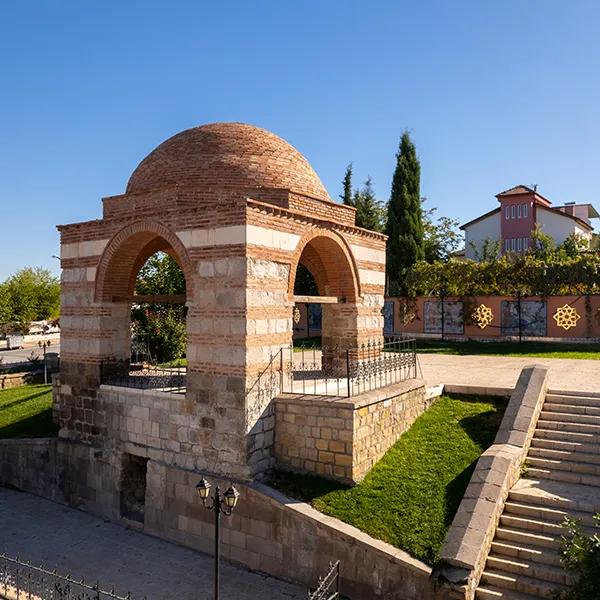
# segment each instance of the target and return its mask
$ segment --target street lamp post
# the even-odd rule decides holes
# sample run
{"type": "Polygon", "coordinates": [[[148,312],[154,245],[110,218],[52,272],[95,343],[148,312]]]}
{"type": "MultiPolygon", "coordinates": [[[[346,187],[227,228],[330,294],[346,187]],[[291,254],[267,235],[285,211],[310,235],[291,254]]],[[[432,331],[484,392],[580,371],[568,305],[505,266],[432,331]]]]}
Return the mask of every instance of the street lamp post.
{"type": "Polygon", "coordinates": [[[51,345],[51,341],[49,340],[40,341],[42,340],[38,341],[38,346],[43,349],[44,374],[44,383],[47,384],[47,372],[46,353],[46,349],[51,345]]]}
{"type": "Polygon", "coordinates": [[[206,509],[214,511],[215,527],[214,550],[214,600],[219,600],[219,571],[220,549],[220,515],[230,516],[237,503],[240,494],[232,484],[223,495],[217,485],[214,494],[211,498],[210,493],[211,484],[203,477],[200,482],[196,486],[196,490],[206,509]],[[206,501],[210,499],[212,501],[209,506],[206,501]]]}

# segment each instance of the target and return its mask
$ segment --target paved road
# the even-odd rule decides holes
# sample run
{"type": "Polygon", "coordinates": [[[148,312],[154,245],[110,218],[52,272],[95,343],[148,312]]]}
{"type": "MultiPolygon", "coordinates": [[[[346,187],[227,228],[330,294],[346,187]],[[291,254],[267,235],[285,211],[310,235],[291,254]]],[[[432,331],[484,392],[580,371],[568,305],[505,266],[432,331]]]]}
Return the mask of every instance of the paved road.
{"type": "Polygon", "coordinates": [[[534,364],[541,364],[549,367],[549,388],[566,391],[600,392],[600,360],[559,359],[528,357],[476,356],[461,356],[437,354],[419,354],[418,356],[424,379],[430,384],[438,383],[468,385],[480,387],[514,387],[522,367],[534,364]]]}
{"type": "MultiPolygon", "coordinates": [[[[22,349],[16,349],[12,350],[0,349],[0,358],[3,358],[3,364],[22,363],[20,362],[26,363],[31,355],[32,352],[41,359],[43,356],[43,350],[36,346],[29,346],[22,349]]],[[[52,342],[51,346],[47,348],[47,352],[60,353],[60,342],[52,342]]]]}
{"type": "MultiPolygon", "coordinates": [[[[32,495],[0,487],[0,551],[38,564],[42,563],[61,572],[96,581],[108,587],[114,584],[118,592],[130,591],[133,598],[141,598],[145,595],[150,600],[207,600],[212,599],[212,557],[134,531],[32,495]]],[[[306,600],[306,590],[270,577],[245,570],[222,562],[221,597],[233,600],[253,600],[261,598],[272,600],[306,600]]]]}

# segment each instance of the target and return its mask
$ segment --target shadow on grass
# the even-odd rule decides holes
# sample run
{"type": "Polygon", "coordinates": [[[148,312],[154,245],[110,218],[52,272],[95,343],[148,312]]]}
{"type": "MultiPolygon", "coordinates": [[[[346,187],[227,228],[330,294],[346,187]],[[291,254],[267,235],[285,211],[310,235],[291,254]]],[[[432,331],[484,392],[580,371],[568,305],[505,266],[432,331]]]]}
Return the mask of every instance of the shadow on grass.
{"type": "Polygon", "coordinates": [[[24,403],[34,400],[49,393],[50,390],[46,389],[37,393],[33,393],[30,395],[4,403],[0,403],[0,413],[8,409],[18,405],[24,403]]]}
{"type": "Polygon", "coordinates": [[[463,498],[466,490],[476,466],[478,459],[476,459],[446,486],[445,495],[445,507],[444,522],[446,529],[450,526],[454,517],[463,498]]]}
{"type": "Polygon", "coordinates": [[[267,483],[275,489],[293,498],[309,503],[316,498],[323,496],[334,491],[348,489],[350,486],[316,476],[305,474],[292,473],[275,469],[267,483]]]}
{"type": "Polygon", "coordinates": [[[38,413],[30,416],[4,426],[0,428],[0,439],[17,438],[50,437],[55,437],[58,433],[58,426],[52,422],[52,409],[48,408],[38,413]]]}

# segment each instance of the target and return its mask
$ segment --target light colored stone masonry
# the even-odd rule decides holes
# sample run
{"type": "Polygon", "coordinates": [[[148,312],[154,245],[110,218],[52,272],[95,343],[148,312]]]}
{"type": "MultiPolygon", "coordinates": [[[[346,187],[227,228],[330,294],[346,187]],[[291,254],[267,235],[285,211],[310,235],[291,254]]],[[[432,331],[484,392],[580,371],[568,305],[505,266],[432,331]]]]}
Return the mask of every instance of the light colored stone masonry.
{"type": "Polygon", "coordinates": [[[548,368],[541,365],[523,368],[512,394],[493,445],[481,455],[440,552],[440,561],[431,577],[444,586],[450,599],[455,597],[473,600],[509,491],[520,477],[520,469],[528,451],[547,392],[548,368]]]}
{"type": "Polygon", "coordinates": [[[411,380],[350,398],[285,394],[276,398],[275,456],[280,467],[303,472],[308,472],[347,483],[355,483],[361,480],[384,454],[410,426],[434,401],[436,397],[426,397],[424,383],[420,380],[411,380]]]}

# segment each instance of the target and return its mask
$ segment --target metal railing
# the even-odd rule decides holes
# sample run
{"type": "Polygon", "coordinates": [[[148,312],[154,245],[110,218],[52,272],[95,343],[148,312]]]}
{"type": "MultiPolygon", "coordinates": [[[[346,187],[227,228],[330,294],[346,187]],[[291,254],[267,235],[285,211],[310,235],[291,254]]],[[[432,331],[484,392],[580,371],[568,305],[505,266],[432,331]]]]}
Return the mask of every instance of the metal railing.
{"type": "Polygon", "coordinates": [[[177,393],[185,392],[186,388],[187,374],[187,366],[183,365],[179,365],[171,367],[167,366],[154,366],[145,364],[139,365],[132,365],[128,371],[124,371],[118,366],[103,363],[101,366],[101,383],[115,386],[139,389],[152,389],[177,393]]]}
{"type": "Polygon", "coordinates": [[[101,589],[99,582],[93,583],[86,582],[84,578],[76,579],[69,575],[62,575],[55,570],[51,571],[43,566],[37,566],[0,553],[0,597],[9,600],[132,600],[131,594],[119,595],[115,590],[114,586],[109,590],[101,589]]]}
{"type": "Polygon", "coordinates": [[[302,348],[284,347],[270,357],[270,361],[246,393],[254,393],[269,400],[279,393],[291,393],[315,395],[350,397],[417,377],[416,340],[397,337],[391,337],[384,340],[373,340],[351,349],[326,346],[310,348],[302,348]]]}
{"type": "Polygon", "coordinates": [[[313,591],[309,591],[308,596],[308,600],[336,600],[340,598],[340,562],[339,560],[334,563],[330,563],[328,573],[322,578],[320,578],[317,588],[313,591]]]}

